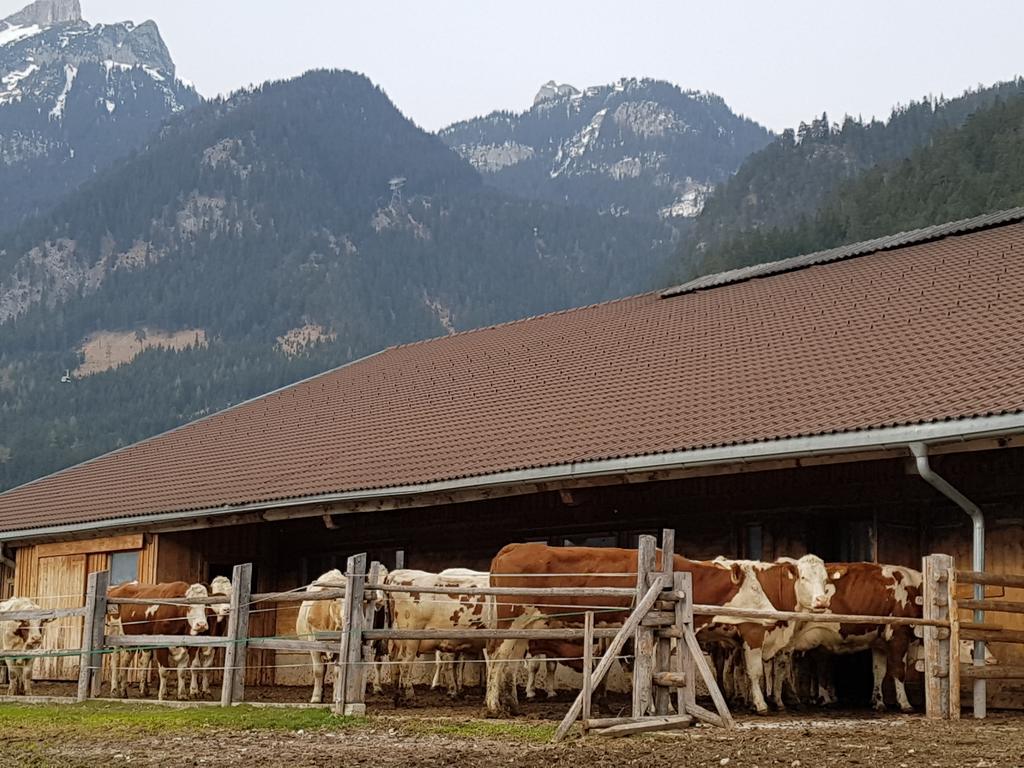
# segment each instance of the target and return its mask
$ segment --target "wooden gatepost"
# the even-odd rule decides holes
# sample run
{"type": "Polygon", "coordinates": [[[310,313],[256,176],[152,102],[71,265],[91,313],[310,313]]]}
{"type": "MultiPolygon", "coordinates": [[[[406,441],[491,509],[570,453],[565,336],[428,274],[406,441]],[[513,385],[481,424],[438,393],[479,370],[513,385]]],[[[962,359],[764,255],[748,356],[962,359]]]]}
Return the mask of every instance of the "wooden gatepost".
{"type": "Polygon", "coordinates": [[[592,671],[593,615],[586,616],[584,638],[584,686],[555,733],[554,741],[563,739],[575,721],[581,718],[584,731],[610,737],[689,726],[698,720],[731,729],[734,722],[712,672],[704,659],[694,630],[693,615],[692,574],[673,572],[674,532],[666,529],[663,533],[662,561],[659,568],[656,538],[642,535],[639,540],[636,597],[633,609],[592,671]],[[633,695],[631,717],[590,718],[590,698],[631,636],[634,642],[633,695]],[[697,705],[695,701],[696,674],[701,676],[714,701],[717,714],[697,705]],[[675,713],[670,712],[673,692],[675,696],[675,713]]]}

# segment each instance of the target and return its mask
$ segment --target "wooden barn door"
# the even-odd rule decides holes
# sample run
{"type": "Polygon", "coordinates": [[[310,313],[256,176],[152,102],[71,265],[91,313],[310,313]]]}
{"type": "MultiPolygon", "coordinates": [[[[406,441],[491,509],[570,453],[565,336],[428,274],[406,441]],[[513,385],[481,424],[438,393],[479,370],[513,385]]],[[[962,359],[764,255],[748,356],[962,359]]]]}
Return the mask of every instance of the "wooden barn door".
{"type": "MultiPolygon", "coordinates": [[[[84,596],[86,581],[86,554],[41,557],[38,562],[37,593],[40,597],[37,602],[44,608],[81,607],[84,603],[84,596]]],[[[56,650],[78,649],[80,645],[83,619],[79,617],[68,617],[55,620],[48,624],[44,633],[43,648],[56,650]]],[[[78,675],[79,659],[77,655],[39,658],[34,671],[34,678],[53,680],[76,680],[78,675]]]]}

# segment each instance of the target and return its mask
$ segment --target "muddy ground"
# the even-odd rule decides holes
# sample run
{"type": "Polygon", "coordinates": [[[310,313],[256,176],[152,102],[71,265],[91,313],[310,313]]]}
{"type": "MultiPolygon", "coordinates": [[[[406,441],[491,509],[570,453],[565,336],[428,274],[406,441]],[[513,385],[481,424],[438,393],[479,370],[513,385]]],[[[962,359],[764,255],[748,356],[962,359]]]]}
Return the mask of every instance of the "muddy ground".
{"type": "Polygon", "coordinates": [[[889,768],[989,768],[1024,765],[1024,716],[997,713],[988,721],[930,722],[917,715],[872,716],[863,711],[739,716],[739,726],[733,733],[705,726],[615,740],[575,736],[558,746],[548,743],[556,721],[566,710],[567,702],[534,704],[523,717],[502,721],[480,719],[471,704],[453,709],[432,701],[414,710],[396,710],[371,702],[369,718],[339,722],[321,710],[213,709],[176,714],[161,707],[93,703],[77,718],[68,717],[68,706],[51,711],[21,707],[0,711],[0,767],[15,766],[237,766],[256,765],[262,768],[299,768],[303,766],[365,766],[369,768],[448,766],[537,768],[602,766],[704,766],[809,768],[813,766],[885,766],[889,768]]]}

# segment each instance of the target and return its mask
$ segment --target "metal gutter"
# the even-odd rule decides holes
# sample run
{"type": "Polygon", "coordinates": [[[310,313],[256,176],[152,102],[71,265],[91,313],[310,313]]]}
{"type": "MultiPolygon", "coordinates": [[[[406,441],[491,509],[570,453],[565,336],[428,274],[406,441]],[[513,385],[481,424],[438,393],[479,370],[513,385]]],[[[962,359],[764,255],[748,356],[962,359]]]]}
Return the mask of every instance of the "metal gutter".
{"type": "Polygon", "coordinates": [[[840,454],[868,450],[907,450],[911,443],[935,444],[1024,434],[1024,412],[894,427],[870,429],[806,437],[787,438],[719,447],[564,464],[441,481],[213,507],[115,518],[97,521],[40,527],[0,532],[0,540],[9,542],[75,533],[100,531],[127,526],[145,526],[163,523],[311,505],[362,501],[473,489],[484,489],[529,483],[555,482],[610,475],[626,475],[694,467],[840,454]]]}
{"type": "MultiPolygon", "coordinates": [[[[932,469],[929,462],[927,446],[922,443],[914,443],[909,446],[915,460],[914,468],[919,476],[962,509],[971,518],[973,531],[972,544],[972,570],[979,572],[985,571],[985,523],[983,513],[979,507],[932,469]]],[[[975,719],[984,719],[986,707],[986,683],[985,679],[975,678],[973,688],[973,711],[975,719]]],[[[973,649],[973,666],[985,666],[985,642],[976,639],[973,649]]],[[[974,600],[984,600],[984,584],[974,584],[974,600]]],[[[984,610],[974,610],[974,623],[979,624],[984,623],[984,610]]],[[[955,606],[950,606],[950,610],[955,610],[955,606]]]]}

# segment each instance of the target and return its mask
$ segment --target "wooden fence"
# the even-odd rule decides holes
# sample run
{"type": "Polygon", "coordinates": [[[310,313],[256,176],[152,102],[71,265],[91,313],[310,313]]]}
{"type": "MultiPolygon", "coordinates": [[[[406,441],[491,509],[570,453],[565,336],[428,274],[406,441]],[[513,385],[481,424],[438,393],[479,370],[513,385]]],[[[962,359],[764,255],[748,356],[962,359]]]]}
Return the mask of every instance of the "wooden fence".
{"type": "MultiPolygon", "coordinates": [[[[77,700],[100,696],[103,654],[122,649],[166,647],[213,647],[226,649],[220,703],[224,707],[245,700],[246,649],[332,653],[336,658],[333,711],[352,716],[366,712],[364,692],[374,641],[418,639],[558,639],[583,641],[584,684],[558,729],[556,738],[561,740],[578,719],[584,730],[610,736],[686,725],[698,720],[730,728],[733,719],[702,653],[694,627],[694,616],[726,616],[758,622],[789,621],[911,626],[924,639],[926,711],[930,718],[959,717],[959,676],[1024,677],[1024,668],[1002,668],[994,675],[986,669],[960,670],[959,639],[981,639],[997,642],[1024,642],[1024,632],[1014,633],[987,625],[959,624],[956,614],[955,586],[958,580],[993,579],[985,582],[1024,586],[1024,577],[999,577],[957,572],[949,555],[931,555],[924,559],[923,618],[889,617],[756,610],[693,603],[691,573],[672,571],[672,558],[663,558],[663,569],[656,569],[656,538],[642,535],[639,542],[636,587],[529,587],[499,588],[408,587],[383,583],[379,563],[368,564],[365,553],[348,558],[344,588],[251,594],[251,564],[235,566],[226,637],[105,634],[108,605],[167,603],[176,605],[223,604],[223,596],[168,600],[108,598],[108,573],[90,573],[86,605],[79,609],[57,609],[0,615],[0,621],[21,617],[47,619],[68,616],[84,616],[81,655],[77,700]],[[620,627],[594,627],[594,611],[583,611],[581,626],[550,628],[509,628],[413,630],[373,629],[374,597],[387,591],[476,596],[516,596],[536,601],[537,596],[630,598],[633,607],[620,627]],[[309,638],[249,637],[249,616],[252,606],[312,600],[341,600],[342,631],[309,638]],[[634,644],[632,711],[629,718],[592,718],[590,697],[630,639],[634,644]],[[710,693],[715,712],[696,705],[695,684],[699,675],[710,693]],[[593,640],[610,640],[603,656],[593,657],[593,640]]],[[[1024,611],[1024,604],[983,601],[986,609],[1024,611]]],[[[664,551],[674,552],[674,531],[665,530],[662,541],[664,551]]],[[[4,652],[0,656],[46,656],[52,651],[4,652]]],[[[975,601],[959,601],[960,607],[975,608],[975,601]]]]}

